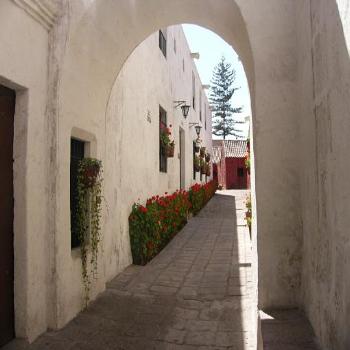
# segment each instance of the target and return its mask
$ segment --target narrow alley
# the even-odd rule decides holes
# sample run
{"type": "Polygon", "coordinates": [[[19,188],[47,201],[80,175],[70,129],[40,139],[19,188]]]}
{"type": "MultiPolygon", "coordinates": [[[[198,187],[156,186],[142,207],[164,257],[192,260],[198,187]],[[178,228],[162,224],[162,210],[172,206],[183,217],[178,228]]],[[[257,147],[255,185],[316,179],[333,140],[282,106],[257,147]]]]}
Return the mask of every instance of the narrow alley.
{"type": "Polygon", "coordinates": [[[5,349],[145,349],[214,349],[254,349],[253,317],[257,316],[251,298],[252,293],[250,241],[248,229],[243,219],[246,191],[224,191],[216,195],[201,212],[197,217],[192,218],[185,227],[160,254],[145,267],[131,266],[109,283],[105,292],[83,312],[60,331],[46,333],[28,347],[16,340],[5,349]]]}

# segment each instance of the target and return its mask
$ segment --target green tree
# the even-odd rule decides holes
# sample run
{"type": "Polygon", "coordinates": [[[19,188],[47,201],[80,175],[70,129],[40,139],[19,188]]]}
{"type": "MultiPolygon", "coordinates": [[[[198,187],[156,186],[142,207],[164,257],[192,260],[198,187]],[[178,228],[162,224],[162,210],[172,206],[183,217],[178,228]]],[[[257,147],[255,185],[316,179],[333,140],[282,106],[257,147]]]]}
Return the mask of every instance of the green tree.
{"type": "Polygon", "coordinates": [[[235,78],[235,71],[231,68],[231,64],[226,62],[224,56],[222,56],[220,62],[215,66],[211,82],[210,103],[212,111],[214,112],[213,117],[213,134],[217,136],[223,137],[223,139],[230,135],[237,137],[241,137],[240,130],[236,128],[236,124],[243,123],[234,118],[233,113],[242,113],[242,107],[233,108],[230,101],[234,93],[238,88],[232,88],[235,78]]]}

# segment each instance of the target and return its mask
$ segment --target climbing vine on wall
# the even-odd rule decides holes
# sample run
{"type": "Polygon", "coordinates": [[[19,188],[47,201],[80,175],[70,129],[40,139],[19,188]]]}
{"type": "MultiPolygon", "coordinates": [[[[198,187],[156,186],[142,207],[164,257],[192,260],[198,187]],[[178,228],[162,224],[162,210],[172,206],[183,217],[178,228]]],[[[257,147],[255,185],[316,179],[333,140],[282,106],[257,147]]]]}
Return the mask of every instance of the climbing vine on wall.
{"type": "Polygon", "coordinates": [[[100,160],[89,158],[84,158],[79,163],[78,170],[77,193],[77,228],[80,245],[82,266],[82,278],[84,286],[84,296],[85,306],[87,306],[89,299],[92,278],[97,278],[99,245],[101,238],[101,228],[100,224],[102,195],[102,164],[100,160]]]}

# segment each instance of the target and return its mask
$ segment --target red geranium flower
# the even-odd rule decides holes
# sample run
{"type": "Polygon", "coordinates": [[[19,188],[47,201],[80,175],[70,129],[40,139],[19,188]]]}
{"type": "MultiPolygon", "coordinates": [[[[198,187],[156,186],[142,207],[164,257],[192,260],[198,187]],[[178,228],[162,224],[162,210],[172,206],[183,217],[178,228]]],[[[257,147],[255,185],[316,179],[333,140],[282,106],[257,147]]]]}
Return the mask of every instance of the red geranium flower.
{"type": "Polygon", "coordinates": [[[140,211],[143,213],[147,213],[148,209],[146,207],[142,206],[140,206],[140,211]]]}

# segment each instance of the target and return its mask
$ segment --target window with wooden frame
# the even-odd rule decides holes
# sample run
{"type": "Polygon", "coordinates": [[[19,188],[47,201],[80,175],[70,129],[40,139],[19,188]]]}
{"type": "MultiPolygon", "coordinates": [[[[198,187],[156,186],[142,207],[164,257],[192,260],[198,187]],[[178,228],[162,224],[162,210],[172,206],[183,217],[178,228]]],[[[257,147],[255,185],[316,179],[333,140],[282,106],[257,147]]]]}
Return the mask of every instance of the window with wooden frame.
{"type": "Polygon", "coordinates": [[[84,158],[85,154],[85,142],[77,139],[71,138],[71,145],[70,168],[70,204],[71,226],[71,247],[72,249],[76,248],[80,246],[80,241],[78,233],[77,224],[77,210],[78,202],[77,204],[78,192],[78,187],[77,189],[78,181],[78,174],[79,162],[84,158]]]}
{"type": "Polygon", "coordinates": [[[167,160],[166,149],[161,140],[161,133],[164,132],[165,128],[167,128],[167,114],[165,110],[160,106],[159,107],[159,168],[160,172],[166,173],[167,171],[167,160]]]}
{"type": "Polygon", "coordinates": [[[166,59],[167,56],[167,41],[166,36],[167,38],[166,30],[159,30],[159,47],[163,54],[166,59]]]}

